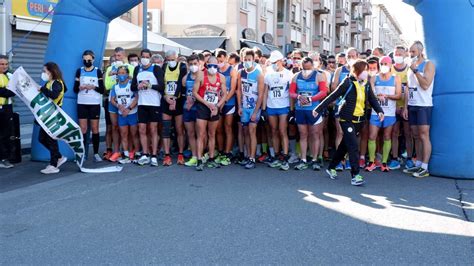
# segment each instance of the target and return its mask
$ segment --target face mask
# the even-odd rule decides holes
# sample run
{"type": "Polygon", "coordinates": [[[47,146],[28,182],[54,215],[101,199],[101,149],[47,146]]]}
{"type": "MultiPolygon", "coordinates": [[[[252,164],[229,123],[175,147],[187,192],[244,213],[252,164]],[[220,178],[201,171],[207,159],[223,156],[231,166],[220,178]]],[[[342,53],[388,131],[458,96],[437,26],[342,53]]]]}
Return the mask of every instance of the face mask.
{"type": "Polygon", "coordinates": [[[114,66],[118,68],[119,67],[123,65],[123,62],[121,61],[116,61],[114,65],[114,66]]]}
{"type": "Polygon", "coordinates": [[[225,63],[219,63],[218,66],[219,68],[223,68],[225,65],[225,63]]]}
{"type": "Polygon", "coordinates": [[[404,63],[408,65],[410,65],[412,61],[410,60],[413,60],[409,57],[405,57],[404,59],[404,63]]]}
{"type": "Polygon", "coordinates": [[[50,79],[49,75],[45,72],[42,72],[41,77],[41,78],[44,82],[48,82],[50,79]]]}
{"type": "Polygon", "coordinates": [[[306,77],[310,75],[312,75],[310,74],[314,71],[312,70],[302,70],[303,76],[307,76],[306,77]]]}
{"type": "Polygon", "coordinates": [[[278,71],[278,66],[275,62],[273,65],[272,63],[272,68],[274,71],[278,71]]]}
{"type": "Polygon", "coordinates": [[[349,66],[351,66],[357,61],[354,59],[348,59],[347,63],[348,63],[349,66]]]}
{"type": "Polygon", "coordinates": [[[92,61],[88,60],[83,60],[83,62],[84,66],[88,68],[92,66],[92,61]]]}
{"type": "Polygon", "coordinates": [[[146,66],[150,64],[150,58],[141,58],[141,59],[140,61],[143,66],[146,66]]]}
{"type": "Polygon", "coordinates": [[[377,75],[377,71],[373,70],[375,71],[369,71],[369,75],[372,76],[376,76],[377,75]]]}
{"type": "Polygon", "coordinates": [[[338,67],[342,67],[344,65],[340,63],[337,64],[338,67]]]}
{"type": "Polygon", "coordinates": [[[358,77],[359,80],[367,80],[368,78],[368,71],[363,71],[358,77]]]}
{"type": "Polygon", "coordinates": [[[390,67],[385,65],[382,65],[380,69],[380,72],[384,74],[388,73],[389,71],[390,73],[390,67]]]}
{"type": "Polygon", "coordinates": [[[401,56],[394,56],[394,62],[397,64],[403,64],[404,62],[404,58],[401,56]]]}
{"type": "Polygon", "coordinates": [[[126,75],[118,75],[118,78],[120,82],[123,82],[127,80],[128,76],[129,75],[124,74],[126,75]]]}
{"type": "Polygon", "coordinates": [[[199,70],[199,66],[195,65],[192,65],[189,67],[191,72],[194,73],[195,73],[199,70]]]}
{"type": "Polygon", "coordinates": [[[217,72],[217,68],[211,67],[208,68],[208,73],[212,75],[215,75],[217,72]]]}
{"type": "Polygon", "coordinates": [[[249,69],[253,67],[254,66],[254,62],[250,61],[245,61],[244,63],[244,67],[247,69],[249,69]]]}
{"type": "Polygon", "coordinates": [[[172,68],[176,67],[177,63],[176,61],[169,61],[168,63],[170,67],[171,68],[172,68]]]}
{"type": "Polygon", "coordinates": [[[290,59],[289,58],[286,62],[287,65],[289,66],[293,64],[293,61],[290,59]]]}
{"type": "Polygon", "coordinates": [[[130,63],[131,65],[135,67],[138,66],[138,62],[134,61],[130,63]]]}

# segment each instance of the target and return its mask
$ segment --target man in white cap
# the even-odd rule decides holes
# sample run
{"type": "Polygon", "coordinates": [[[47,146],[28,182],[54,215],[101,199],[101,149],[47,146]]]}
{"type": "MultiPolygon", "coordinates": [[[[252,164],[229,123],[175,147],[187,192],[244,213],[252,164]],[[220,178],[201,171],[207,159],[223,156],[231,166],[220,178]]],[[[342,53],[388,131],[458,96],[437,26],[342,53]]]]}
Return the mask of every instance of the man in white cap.
{"type": "Polygon", "coordinates": [[[284,57],[279,51],[275,50],[271,54],[268,60],[271,64],[272,71],[268,71],[264,78],[265,90],[262,108],[262,112],[268,116],[268,120],[272,131],[272,137],[273,147],[278,158],[268,165],[273,168],[279,168],[282,170],[289,170],[288,155],[288,151],[289,143],[287,131],[288,123],[288,115],[290,108],[289,86],[293,76],[291,72],[284,67],[284,57]]]}

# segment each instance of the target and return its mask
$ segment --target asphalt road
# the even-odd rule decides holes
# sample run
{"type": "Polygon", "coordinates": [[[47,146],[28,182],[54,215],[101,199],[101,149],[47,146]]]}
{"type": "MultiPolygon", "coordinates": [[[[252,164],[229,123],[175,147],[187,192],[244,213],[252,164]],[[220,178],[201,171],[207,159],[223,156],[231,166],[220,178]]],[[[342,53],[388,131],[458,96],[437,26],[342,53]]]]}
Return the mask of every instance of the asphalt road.
{"type": "Polygon", "coordinates": [[[363,187],[351,187],[348,172],[341,174],[339,180],[330,180],[323,173],[310,170],[281,172],[259,164],[256,170],[248,170],[235,166],[197,172],[193,169],[177,166],[152,168],[127,165],[121,173],[105,174],[81,174],[73,163],[67,163],[60,174],[46,177],[38,173],[44,164],[27,161],[10,170],[0,169],[0,265],[25,264],[286,264],[290,265],[311,264],[459,264],[472,265],[474,261],[474,226],[472,222],[474,218],[474,182],[439,178],[414,179],[399,172],[366,174],[367,185],[363,187]]]}

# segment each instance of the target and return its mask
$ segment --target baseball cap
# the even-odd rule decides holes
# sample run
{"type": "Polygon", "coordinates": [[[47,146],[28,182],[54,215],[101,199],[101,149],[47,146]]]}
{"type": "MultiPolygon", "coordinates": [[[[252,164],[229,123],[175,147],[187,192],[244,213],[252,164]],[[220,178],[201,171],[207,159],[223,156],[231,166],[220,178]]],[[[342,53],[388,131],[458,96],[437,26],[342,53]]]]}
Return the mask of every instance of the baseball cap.
{"type": "Polygon", "coordinates": [[[274,63],[280,60],[284,59],[284,58],[283,54],[279,51],[277,50],[273,50],[275,51],[272,51],[268,60],[272,63],[274,63]]]}

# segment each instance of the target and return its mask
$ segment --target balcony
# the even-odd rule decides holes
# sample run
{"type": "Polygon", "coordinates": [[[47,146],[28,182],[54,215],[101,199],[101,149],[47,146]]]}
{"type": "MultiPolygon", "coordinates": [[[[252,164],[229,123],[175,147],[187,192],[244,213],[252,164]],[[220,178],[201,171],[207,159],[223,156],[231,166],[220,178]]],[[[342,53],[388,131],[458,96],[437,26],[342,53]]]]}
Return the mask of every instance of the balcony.
{"type": "Polygon", "coordinates": [[[372,38],[371,30],[368,28],[364,28],[366,29],[363,29],[361,34],[361,38],[363,41],[367,40],[371,40],[372,38]]]}
{"type": "Polygon", "coordinates": [[[363,4],[362,11],[362,15],[364,16],[368,16],[372,15],[372,6],[370,2],[364,2],[363,4]]]}
{"type": "Polygon", "coordinates": [[[362,0],[351,0],[351,5],[357,5],[362,4],[362,0]]]}
{"type": "Polygon", "coordinates": [[[350,17],[349,14],[346,9],[337,9],[336,12],[336,25],[339,26],[348,26],[350,21],[350,17]]]}
{"type": "Polygon", "coordinates": [[[330,11],[330,1],[328,0],[313,0],[313,10],[314,14],[318,15],[323,14],[328,14],[330,11]]]}
{"type": "Polygon", "coordinates": [[[361,19],[357,18],[352,20],[351,21],[351,34],[361,34],[363,27],[361,19]]]}
{"type": "Polygon", "coordinates": [[[313,35],[313,39],[312,44],[313,48],[320,47],[321,47],[321,45],[323,41],[323,39],[322,35],[313,35]]]}

